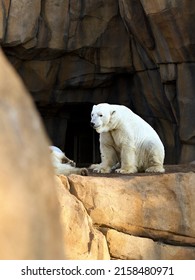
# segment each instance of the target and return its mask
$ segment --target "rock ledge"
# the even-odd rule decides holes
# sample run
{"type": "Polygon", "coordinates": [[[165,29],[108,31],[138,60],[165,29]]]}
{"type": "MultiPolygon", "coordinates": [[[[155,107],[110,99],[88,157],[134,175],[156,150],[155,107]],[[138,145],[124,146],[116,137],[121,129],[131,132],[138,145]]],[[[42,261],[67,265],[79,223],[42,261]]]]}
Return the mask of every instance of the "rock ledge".
{"type": "MultiPolygon", "coordinates": [[[[188,170],[184,168],[184,172],[171,172],[170,167],[166,168],[167,173],[158,175],[142,174],[127,176],[116,176],[115,174],[108,176],[96,175],[85,177],[77,175],[72,175],[68,177],[60,176],[57,179],[58,194],[62,210],[61,217],[64,229],[65,246],[68,259],[75,259],[156,259],[160,260],[177,259],[195,259],[195,193],[194,186],[195,176],[192,165],[188,170]]],[[[178,170],[183,166],[177,166],[178,170]]]]}

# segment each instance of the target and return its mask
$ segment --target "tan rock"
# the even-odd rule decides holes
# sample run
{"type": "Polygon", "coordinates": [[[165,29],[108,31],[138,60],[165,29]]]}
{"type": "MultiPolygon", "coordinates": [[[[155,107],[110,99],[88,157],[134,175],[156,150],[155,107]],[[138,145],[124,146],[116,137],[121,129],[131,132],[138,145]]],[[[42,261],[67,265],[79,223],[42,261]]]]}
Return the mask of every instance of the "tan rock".
{"type": "Polygon", "coordinates": [[[12,0],[1,0],[0,5],[0,41],[4,39],[6,27],[6,23],[8,15],[9,8],[10,2],[12,0]]]}
{"type": "Polygon", "coordinates": [[[80,1],[70,1],[70,6],[69,8],[71,12],[70,14],[69,31],[69,37],[67,49],[69,50],[79,49],[83,47],[94,45],[106,30],[109,23],[118,13],[118,1],[108,0],[104,2],[97,0],[95,1],[86,1],[81,3],[80,1]]]}
{"type": "Polygon", "coordinates": [[[72,193],[83,203],[94,223],[113,228],[117,230],[138,236],[142,236],[149,237],[153,239],[166,239],[170,243],[175,243],[195,245],[195,219],[194,215],[195,209],[195,197],[194,188],[195,174],[191,172],[187,173],[183,173],[156,175],[140,176],[127,176],[111,178],[102,177],[101,179],[97,177],[80,178],[79,176],[71,175],[69,179],[72,193]]]}
{"type": "Polygon", "coordinates": [[[0,51],[0,127],[1,131],[0,138],[0,203],[1,207],[0,216],[0,259],[60,259],[64,258],[64,251],[62,247],[62,234],[59,216],[59,211],[57,198],[54,186],[54,172],[50,161],[49,148],[48,150],[49,141],[45,133],[41,122],[34,105],[29,95],[20,79],[4,57],[2,51],[0,51]]]}
{"type": "Polygon", "coordinates": [[[152,32],[150,28],[150,26],[145,15],[143,8],[140,2],[141,1],[133,0],[130,1],[126,0],[120,0],[119,3],[120,13],[125,25],[126,26],[129,33],[134,35],[142,45],[143,45],[149,49],[154,49],[155,44],[152,32]]]}
{"type": "Polygon", "coordinates": [[[56,77],[56,74],[58,70],[58,60],[49,61],[45,61],[33,60],[31,61],[26,61],[21,65],[20,70],[19,69],[22,78],[25,82],[25,84],[30,91],[31,92],[36,94],[37,92],[42,91],[48,91],[54,86],[56,77]]]}
{"type": "MultiPolygon", "coordinates": [[[[60,50],[64,50],[66,48],[68,36],[69,20],[69,8],[70,2],[66,0],[60,0],[56,1],[50,0],[45,0],[47,1],[42,1],[42,15],[45,22],[45,31],[44,29],[43,32],[47,33],[47,35],[45,39],[45,43],[42,39],[41,41],[42,37],[45,37],[45,34],[39,34],[40,41],[38,45],[40,48],[44,44],[46,43],[49,48],[56,50],[56,49],[60,50]]],[[[42,32],[42,31],[41,29],[40,32],[42,32]]]]}
{"type": "Polygon", "coordinates": [[[178,103],[182,114],[180,114],[180,137],[183,144],[182,148],[180,161],[183,163],[189,162],[195,159],[195,150],[194,131],[193,127],[194,127],[195,110],[194,109],[195,103],[194,96],[194,92],[193,88],[195,87],[194,73],[195,69],[195,63],[183,63],[180,65],[178,65],[178,81],[177,85],[178,89],[177,93],[178,99],[178,103]],[[187,96],[185,95],[187,91],[187,96]]]}
{"type": "Polygon", "coordinates": [[[11,1],[11,4],[9,10],[9,18],[7,26],[7,30],[6,34],[5,43],[11,45],[16,45],[28,42],[32,40],[34,41],[33,45],[31,42],[30,47],[32,47],[36,45],[36,35],[38,26],[39,14],[40,16],[41,2],[38,0],[22,0],[20,1],[11,1]]]}
{"type": "Polygon", "coordinates": [[[74,196],[70,194],[68,190],[69,186],[68,180],[63,175],[59,178],[56,177],[56,184],[58,196],[60,202],[61,210],[61,221],[63,225],[64,237],[64,245],[66,252],[66,258],[69,259],[97,260],[110,259],[107,244],[105,237],[101,232],[94,228],[92,221],[82,203],[74,196]],[[59,179],[63,177],[63,182],[59,179]]]}
{"type": "Polygon", "coordinates": [[[177,71],[176,71],[177,69],[175,64],[161,64],[160,67],[160,71],[161,81],[164,83],[173,81],[177,79],[177,71]]]}
{"type": "Polygon", "coordinates": [[[143,238],[130,235],[115,231],[116,230],[108,230],[106,236],[111,256],[118,259],[139,260],[185,260],[189,259],[194,260],[195,258],[195,247],[175,246],[169,245],[158,242],[155,242],[151,239],[147,238],[143,238]]]}
{"type": "Polygon", "coordinates": [[[68,181],[67,176],[61,175],[57,175],[55,176],[56,182],[56,183],[60,185],[62,189],[62,184],[64,188],[69,191],[70,190],[70,186],[68,181]]]}
{"type": "Polygon", "coordinates": [[[152,2],[147,0],[140,0],[140,1],[142,4],[144,8],[146,13],[148,14],[152,13],[150,14],[158,13],[166,9],[169,9],[177,7],[179,5],[179,1],[171,1],[165,0],[152,2]]]}

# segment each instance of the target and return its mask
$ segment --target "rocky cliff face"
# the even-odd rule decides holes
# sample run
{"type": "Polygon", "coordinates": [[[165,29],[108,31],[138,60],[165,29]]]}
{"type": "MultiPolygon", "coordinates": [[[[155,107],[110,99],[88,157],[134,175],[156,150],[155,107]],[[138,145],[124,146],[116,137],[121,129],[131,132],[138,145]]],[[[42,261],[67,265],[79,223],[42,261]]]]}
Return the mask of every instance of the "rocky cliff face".
{"type": "Polygon", "coordinates": [[[132,176],[100,177],[96,176],[84,177],[73,175],[67,178],[63,176],[56,178],[58,196],[60,201],[61,209],[61,216],[64,232],[65,247],[68,258],[73,259],[133,259],[137,260],[146,259],[171,260],[184,259],[195,259],[195,221],[194,216],[195,206],[195,200],[194,183],[195,177],[194,172],[177,172],[160,175],[132,176]]]}
{"type": "Polygon", "coordinates": [[[166,163],[188,162],[195,159],[194,105],[195,46],[195,36],[193,30],[194,25],[195,7],[193,1],[182,0],[168,1],[170,0],[154,1],[140,0],[76,1],[62,0],[58,1],[50,0],[22,0],[18,1],[0,0],[0,41],[3,48],[10,60],[21,76],[32,95],[42,115],[48,131],[54,143],[64,150],[77,162],[84,163],[97,160],[97,148],[95,142],[87,151],[92,155],[87,158],[80,152],[80,148],[86,150],[85,142],[92,142],[94,138],[88,126],[91,104],[102,102],[119,103],[128,106],[150,123],[158,132],[166,147],[166,163]],[[67,135],[71,135],[71,139],[75,138],[74,152],[67,135]],[[82,127],[78,135],[72,131],[77,131],[82,127]]]}

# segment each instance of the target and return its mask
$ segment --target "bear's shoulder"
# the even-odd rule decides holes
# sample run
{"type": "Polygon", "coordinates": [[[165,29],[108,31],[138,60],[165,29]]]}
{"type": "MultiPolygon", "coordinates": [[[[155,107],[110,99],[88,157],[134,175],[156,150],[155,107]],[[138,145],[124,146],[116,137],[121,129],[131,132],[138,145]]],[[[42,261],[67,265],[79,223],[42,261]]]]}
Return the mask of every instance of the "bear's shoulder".
{"type": "Polygon", "coordinates": [[[119,117],[127,116],[131,116],[135,115],[129,108],[123,105],[112,105],[112,106],[113,111],[117,111],[116,112],[119,117]]]}

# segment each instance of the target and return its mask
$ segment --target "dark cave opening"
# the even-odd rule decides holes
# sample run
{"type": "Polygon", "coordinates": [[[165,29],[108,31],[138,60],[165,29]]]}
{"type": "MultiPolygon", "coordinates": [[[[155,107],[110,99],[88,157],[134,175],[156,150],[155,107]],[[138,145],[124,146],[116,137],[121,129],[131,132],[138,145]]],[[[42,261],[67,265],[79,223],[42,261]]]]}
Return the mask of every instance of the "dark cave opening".
{"type": "Polygon", "coordinates": [[[91,111],[93,104],[91,103],[67,103],[60,106],[53,106],[53,105],[42,108],[39,107],[38,109],[40,113],[48,135],[51,141],[51,144],[56,146],[60,148],[66,155],[68,157],[76,162],[77,166],[82,167],[88,167],[92,163],[96,163],[100,161],[99,144],[99,136],[96,131],[92,129],[90,125],[90,121],[91,111]]]}

